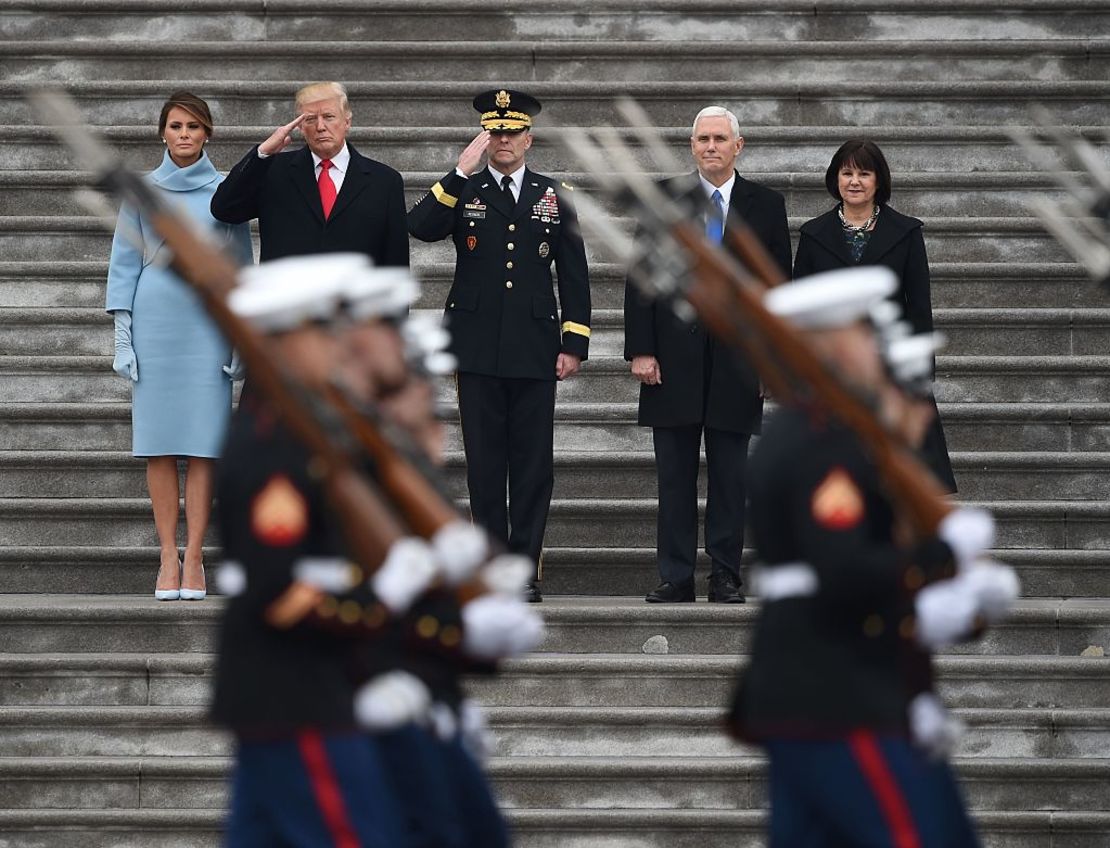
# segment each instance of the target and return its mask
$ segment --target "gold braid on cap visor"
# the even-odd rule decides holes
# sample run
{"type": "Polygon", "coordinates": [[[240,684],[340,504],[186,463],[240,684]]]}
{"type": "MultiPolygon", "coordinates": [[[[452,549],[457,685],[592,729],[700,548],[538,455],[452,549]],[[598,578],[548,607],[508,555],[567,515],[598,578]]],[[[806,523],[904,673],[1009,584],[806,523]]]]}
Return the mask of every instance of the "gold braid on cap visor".
{"type": "Polygon", "coordinates": [[[503,113],[496,111],[482,113],[480,123],[483,128],[489,130],[503,129],[508,130],[520,130],[530,128],[532,124],[530,116],[525,113],[513,111],[507,111],[503,113]]]}

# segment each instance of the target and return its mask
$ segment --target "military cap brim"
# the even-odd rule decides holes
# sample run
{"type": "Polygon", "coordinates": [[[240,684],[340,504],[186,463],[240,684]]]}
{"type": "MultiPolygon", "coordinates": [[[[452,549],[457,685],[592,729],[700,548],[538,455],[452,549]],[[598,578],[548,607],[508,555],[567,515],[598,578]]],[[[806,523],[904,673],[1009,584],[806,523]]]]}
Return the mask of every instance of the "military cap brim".
{"type": "Polygon", "coordinates": [[[481,114],[480,125],[486,130],[492,132],[521,132],[531,129],[533,117],[541,112],[542,106],[534,97],[522,92],[502,88],[489,90],[478,94],[473,101],[473,108],[481,114]]]}
{"type": "Polygon", "coordinates": [[[830,329],[849,325],[868,316],[873,305],[894,293],[899,281],[894,272],[884,266],[870,266],[865,268],[844,269],[810,276],[772,288],[764,295],[764,304],[768,310],[802,329],[830,329]]]}

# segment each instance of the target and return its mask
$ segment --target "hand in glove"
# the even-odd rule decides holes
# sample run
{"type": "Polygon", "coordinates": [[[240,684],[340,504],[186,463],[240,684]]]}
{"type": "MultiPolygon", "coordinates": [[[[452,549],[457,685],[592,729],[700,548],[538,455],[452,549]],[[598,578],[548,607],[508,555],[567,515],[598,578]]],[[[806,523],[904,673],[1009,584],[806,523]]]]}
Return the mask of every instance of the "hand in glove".
{"type": "Polygon", "coordinates": [[[459,710],[459,724],[463,747],[479,765],[485,765],[494,751],[495,741],[481,706],[472,699],[464,699],[460,705],[459,710]]]}
{"type": "Polygon", "coordinates": [[[471,658],[490,661],[520,655],[537,647],[544,637],[543,618],[521,599],[492,594],[482,596],[464,606],[462,611],[464,638],[464,649],[471,658]]]}
{"type": "Polygon", "coordinates": [[[401,614],[407,610],[415,599],[425,592],[437,574],[438,566],[432,547],[422,540],[414,537],[405,537],[394,542],[383,563],[374,574],[370,582],[375,594],[394,614],[401,614]]]}
{"type": "Polygon", "coordinates": [[[963,570],[993,546],[995,539],[995,525],[993,517],[985,510],[974,508],[962,507],[954,510],[943,518],[937,532],[938,537],[950,547],[959,570],[963,570]]]}
{"type": "Polygon", "coordinates": [[[116,374],[136,382],[138,381],[138,373],[137,362],[132,345],[132,334],[131,330],[132,320],[131,312],[126,310],[116,310],[112,312],[114,319],[114,359],[111,367],[116,374]]]}
{"type": "Polygon", "coordinates": [[[233,381],[243,380],[245,376],[245,368],[240,359],[239,352],[233,348],[231,359],[229,364],[222,367],[223,372],[233,381]]]}
{"type": "Polygon", "coordinates": [[[398,670],[374,677],[357,691],[354,701],[355,716],[361,726],[371,731],[382,732],[393,730],[411,722],[425,719],[431,704],[431,695],[424,683],[410,673],[398,670]]]}
{"type": "Polygon", "coordinates": [[[912,738],[916,744],[926,752],[930,759],[939,760],[947,757],[954,751],[960,740],[964,729],[963,723],[951,715],[937,697],[931,693],[922,693],[914,698],[909,707],[909,715],[912,738]]]}

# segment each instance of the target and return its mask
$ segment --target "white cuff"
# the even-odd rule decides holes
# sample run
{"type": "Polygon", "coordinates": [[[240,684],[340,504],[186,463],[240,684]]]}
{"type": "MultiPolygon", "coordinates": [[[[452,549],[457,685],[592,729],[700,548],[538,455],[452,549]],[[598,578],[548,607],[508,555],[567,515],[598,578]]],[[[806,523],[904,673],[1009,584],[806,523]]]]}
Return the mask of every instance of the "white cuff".
{"type": "Polygon", "coordinates": [[[371,585],[378,598],[396,615],[407,610],[414,599],[424,592],[436,575],[437,569],[436,559],[430,546],[422,540],[412,537],[406,537],[394,542],[384,562],[371,578],[371,585]]]}

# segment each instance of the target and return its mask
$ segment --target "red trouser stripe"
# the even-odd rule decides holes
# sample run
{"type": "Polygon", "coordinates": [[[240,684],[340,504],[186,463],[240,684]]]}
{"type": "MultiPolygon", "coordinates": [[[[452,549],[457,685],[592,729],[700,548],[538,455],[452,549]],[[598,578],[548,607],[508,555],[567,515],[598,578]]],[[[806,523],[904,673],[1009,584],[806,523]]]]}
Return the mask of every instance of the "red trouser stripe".
{"type": "Polygon", "coordinates": [[[849,736],[849,747],[878,802],[882,814],[890,831],[895,848],[920,848],[921,842],[911,816],[909,806],[884,757],[874,734],[866,731],[857,731],[849,736]]]}
{"type": "Polygon", "coordinates": [[[336,776],[329,761],[322,736],[316,731],[306,731],[298,734],[298,744],[315,798],[320,809],[326,826],[337,848],[360,848],[360,842],[350,822],[336,776]]]}

